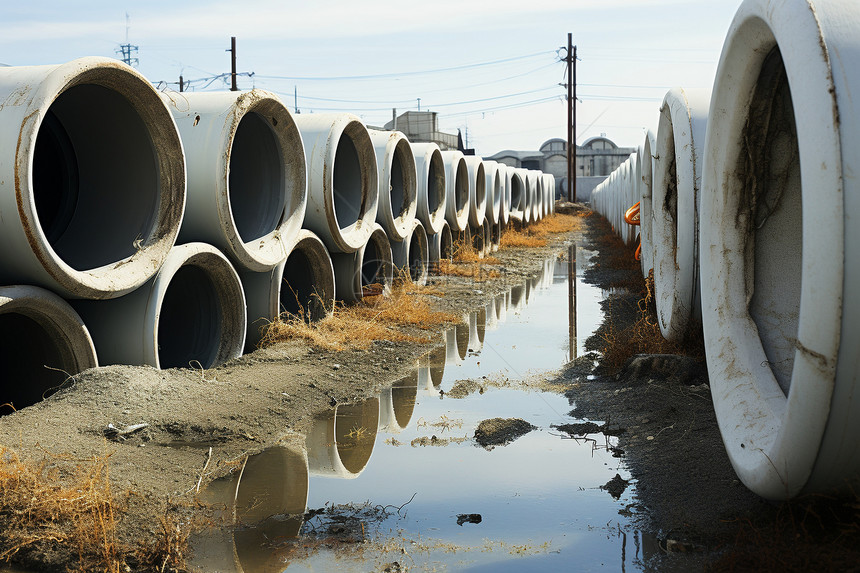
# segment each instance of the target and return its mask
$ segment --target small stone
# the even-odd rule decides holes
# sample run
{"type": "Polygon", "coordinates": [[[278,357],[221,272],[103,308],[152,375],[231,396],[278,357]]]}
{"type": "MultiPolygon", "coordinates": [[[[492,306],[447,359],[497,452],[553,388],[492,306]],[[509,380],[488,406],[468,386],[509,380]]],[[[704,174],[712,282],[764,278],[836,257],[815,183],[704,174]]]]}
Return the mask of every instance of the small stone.
{"type": "Polygon", "coordinates": [[[338,370],[342,367],[341,366],[340,364],[333,364],[331,369],[338,370]]]}

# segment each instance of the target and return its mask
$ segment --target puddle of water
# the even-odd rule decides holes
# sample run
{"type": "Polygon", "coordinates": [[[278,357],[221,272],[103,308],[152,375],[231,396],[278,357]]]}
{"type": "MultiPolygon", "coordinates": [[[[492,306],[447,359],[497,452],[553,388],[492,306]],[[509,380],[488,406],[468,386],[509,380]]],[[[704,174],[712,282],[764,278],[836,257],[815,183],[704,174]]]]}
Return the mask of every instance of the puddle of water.
{"type": "MultiPolygon", "coordinates": [[[[236,531],[221,531],[208,542],[194,542],[200,571],[219,563],[218,570],[252,571],[399,570],[391,564],[416,570],[520,571],[525,569],[640,570],[657,545],[631,527],[627,510],[633,499],[632,485],[616,500],[600,488],[617,474],[628,480],[630,475],[609,449],[614,439],[598,434],[575,440],[550,426],[575,421],[566,414],[571,407],[562,395],[489,385],[459,400],[448,394],[459,379],[516,379],[557,368],[583,350],[583,344],[571,336],[567,260],[547,259],[538,276],[515,286],[469,315],[469,323],[446,331],[444,344],[418,361],[417,368],[371,401],[339,408],[316,420],[305,442],[306,453],[274,453],[270,467],[251,457],[243,472],[210,488],[224,500],[230,518],[242,524],[236,531]],[[507,445],[485,451],[471,439],[480,420],[497,417],[519,417],[538,428],[507,445]],[[293,541],[302,517],[287,517],[303,509],[303,494],[308,508],[340,508],[336,513],[308,516],[300,541],[293,541]],[[250,525],[270,515],[261,528],[250,525]],[[269,481],[274,494],[260,484],[269,481]],[[251,479],[244,494],[242,481],[251,479]],[[248,470],[263,477],[248,478],[248,470]]],[[[577,281],[576,333],[582,341],[592,333],[600,320],[600,290],[577,281]]],[[[579,277],[588,263],[588,253],[580,250],[576,266],[579,277]]]]}

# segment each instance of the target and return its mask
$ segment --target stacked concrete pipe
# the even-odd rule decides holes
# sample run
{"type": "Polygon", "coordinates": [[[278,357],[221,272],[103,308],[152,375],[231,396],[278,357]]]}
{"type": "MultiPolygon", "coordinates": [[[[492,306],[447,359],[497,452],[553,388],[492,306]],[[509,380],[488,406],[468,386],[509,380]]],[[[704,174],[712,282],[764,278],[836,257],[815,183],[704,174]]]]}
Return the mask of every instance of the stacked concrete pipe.
{"type": "Polygon", "coordinates": [[[453,233],[468,229],[470,202],[470,182],[468,168],[462,152],[455,150],[448,150],[441,153],[445,168],[446,190],[446,219],[453,233]]]}
{"type": "Polygon", "coordinates": [[[486,175],[483,160],[479,157],[472,155],[463,157],[466,164],[469,178],[469,197],[468,201],[469,205],[468,209],[469,217],[468,221],[469,225],[476,228],[480,226],[484,217],[487,208],[486,175]]]}
{"type": "Polygon", "coordinates": [[[295,316],[300,316],[309,321],[321,320],[332,310],[335,296],[335,276],[331,257],[324,243],[311,231],[302,228],[289,246],[287,258],[270,271],[262,273],[242,272],[241,277],[247,301],[248,325],[246,351],[252,351],[260,342],[263,330],[272,322],[284,313],[295,316]]]}
{"type": "Polygon", "coordinates": [[[652,131],[648,130],[646,134],[639,163],[641,176],[640,195],[640,229],[641,263],[643,274],[646,278],[654,267],[654,260],[652,230],[653,221],[652,196],[654,164],[656,151],[656,140],[652,131]]]}
{"type": "Polygon", "coordinates": [[[401,132],[391,131],[367,130],[375,149],[379,187],[378,191],[379,197],[376,220],[380,224],[391,241],[402,241],[410,231],[417,209],[417,180],[416,161],[408,139],[401,132]]]}
{"type": "Polygon", "coordinates": [[[698,274],[698,210],[710,94],[700,90],[672,89],[664,97],[656,139],[657,155],[654,166],[654,180],[652,192],[652,228],[655,300],[659,324],[663,336],[669,340],[679,340],[687,334],[692,321],[699,322],[701,315],[700,292],[698,274]]]}
{"type": "Polygon", "coordinates": [[[737,11],[722,51],[711,100],[701,208],[701,246],[702,313],[709,377],[716,415],[729,457],[741,481],[759,496],[779,500],[803,493],[849,488],[848,481],[860,474],[860,380],[856,353],[860,345],[860,229],[855,222],[860,209],[860,193],[852,159],[860,145],[860,75],[857,64],[860,47],[860,7],[849,0],[775,2],[746,0],[737,11]]]}
{"type": "Polygon", "coordinates": [[[417,173],[417,205],[416,216],[425,228],[428,234],[437,233],[441,231],[446,220],[447,199],[446,176],[446,169],[441,152],[435,143],[412,143],[412,147],[417,173]]]}
{"type": "Polygon", "coordinates": [[[135,70],[113,59],[86,57],[62,65],[0,68],[0,159],[0,211],[4,216],[0,229],[0,284],[32,284],[42,286],[66,298],[108,299],[126,295],[150,279],[166,259],[177,238],[185,204],[185,167],[182,145],[172,116],[150,83],[135,70]]]}
{"type": "Polygon", "coordinates": [[[18,409],[39,402],[47,391],[61,386],[69,376],[98,365],[96,350],[89,332],[80,317],[66,301],[48,290],[34,286],[0,286],[0,357],[4,364],[6,380],[16,382],[3,385],[0,400],[18,409]]]}
{"type": "Polygon", "coordinates": [[[526,202],[527,188],[522,169],[509,167],[508,170],[510,177],[509,194],[510,200],[508,201],[509,207],[509,217],[521,225],[524,221],[524,212],[526,208],[526,202]]]}
{"type": "Polygon", "coordinates": [[[378,208],[378,177],[375,151],[366,127],[357,116],[350,114],[307,114],[296,116],[295,120],[303,138],[308,175],[308,205],[304,222],[304,227],[316,233],[330,251],[347,253],[355,251],[365,244],[373,231],[378,208]]]}
{"type": "Polygon", "coordinates": [[[446,221],[440,231],[436,233],[427,235],[428,247],[428,263],[430,270],[436,270],[440,262],[443,260],[451,261],[454,254],[453,236],[446,221]]]}
{"type": "Polygon", "coordinates": [[[501,189],[501,198],[499,206],[499,213],[498,218],[503,227],[508,225],[510,219],[511,205],[512,201],[511,194],[513,169],[505,164],[498,164],[498,171],[500,175],[501,189]]]}
{"type": "MultiPolygon", "coordinates": [[[[345,302],[356,302],[362,300],[366,289],[379,288],[372,294],[387,294],[392,286],[394,275],[394,267],[391,243],[388,236],[382,226],[377,224],[367,243],[354,253],[331,253],[331,260],[335,276],[335,299],[345,302]]],[[[410,238],[408,233],[405,238],[410,238]]]]}
{"type": "Polygon", "coordinates": [[[486,189],[485,193],[486,199],[486,205],[485,214],[491,225],[497,225],[500,221],[502,206],[504,177],[500,169],[500,164],[491,160],[484,160],[483,164],[484,168],[486,189]]]}
{"type": "Polygon", "coordinates": [[[190,367],[211,368],[241,355],[247,326],[245,300],[240,279],[230,262],[218,249],[203,243],[190,243],[174,247],[157,273],[140,288],[120,298],[102,301],[73,300],[73,305],[89,327],[102,364],[150,365],[157,368],[190,367]]]}
{"type": "Polygon", "coordinates": [[[410,232],[402,242],[391,244],[393,261],[395,269],[399,274],[404,276],[408,275],[409,280],[418,284],[425,284],[428,276],[428,266],[429,256],[427,236],[425,231],[419,220],[415,219],[410,232]]]}

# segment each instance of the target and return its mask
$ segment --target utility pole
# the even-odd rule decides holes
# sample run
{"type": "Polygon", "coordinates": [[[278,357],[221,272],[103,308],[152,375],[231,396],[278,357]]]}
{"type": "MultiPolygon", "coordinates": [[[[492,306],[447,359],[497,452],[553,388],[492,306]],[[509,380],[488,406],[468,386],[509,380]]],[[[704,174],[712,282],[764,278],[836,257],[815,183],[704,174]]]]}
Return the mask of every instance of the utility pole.
{"type": "Polygon", "coordinates": [[[567,86],[568,90],[567,97],[568,108],[567,135],[567,146],[568,150],[567,157],[568,202],[576,202],[576,146],[575,142],[576,122],[575,104],[576,100],[576,47],[572,45],[572,33],[568,33],[567,56],[567,72],[568,82],[567,86]]]}
{"type": "Polygon", "coordinates": [[[419,98],[421,97],[417,98],[418,111],[420,112],[421,110],[420,106],[420,102],[421,98],[419,98]]]}
{"type": "Polygon", "coordinates": [[[180,75],[179,78],[179,91],[180,93],[184,91],[184,80],[182,75],[180,75]]]}
{"type": "Polygon", "coordinates": [[[297,104],[297,86],[294,85],[294,105],[295,113],[298,114],[300,113],[297,104]]]}
{"type": "Polygon", "coordinates": [[[231,91],[238,91],[237,82],[236,54],[236,37],[231,37],[231,48],[225,51],[231,52],[231,91]]]}
{"type": "Polygon", "coordinates": [[[577,47],[573,45],[572,72],[572,129],[571,127],[572,135],[573,176],[573,197],[572,202],[577,202],[577,180],[576,165],[577,159],[576,136],[576,127],[577,123],[576,104],[577,100],[576,89],[577,82],[576,75],[577,47]]]}

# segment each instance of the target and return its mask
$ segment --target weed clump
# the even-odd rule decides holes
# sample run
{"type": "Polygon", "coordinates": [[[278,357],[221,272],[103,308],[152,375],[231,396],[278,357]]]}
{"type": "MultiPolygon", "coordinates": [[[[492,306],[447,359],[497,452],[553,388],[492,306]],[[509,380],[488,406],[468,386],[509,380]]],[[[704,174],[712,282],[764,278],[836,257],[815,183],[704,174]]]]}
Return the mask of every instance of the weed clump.
{"type": "Polygon", "coordinates": [[[500,248],[530,248],[547,246],[549,235],[581,230],[583,223],[582,219],[588,215],[584,211],[573,215],[569,214],[555,213],[544,218],[538,222],[518,229],[510,228],[503,233],[500,242],[500,248]]]}
{"type": "Polygon", "coordinates": [[[496,265],[501,263],[496,257],[488,256],[481,257],[479,253],[473,246],[461,241],[456,241],[453,246],[454,255],[451,260],[441,259],[434,270],[441,275],[467,277],[479,282],[490,279],[499,278],[502,274],[496,269],[487,269],[484,265],[496,265]]]}

